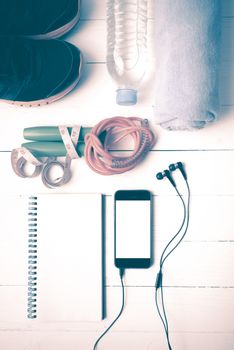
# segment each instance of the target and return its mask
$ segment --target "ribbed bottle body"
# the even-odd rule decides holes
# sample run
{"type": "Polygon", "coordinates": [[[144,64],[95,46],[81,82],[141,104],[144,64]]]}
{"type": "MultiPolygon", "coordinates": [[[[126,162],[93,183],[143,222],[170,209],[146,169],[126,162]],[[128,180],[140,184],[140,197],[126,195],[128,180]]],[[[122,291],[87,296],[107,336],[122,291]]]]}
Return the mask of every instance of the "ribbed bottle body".
{"type": "Polygon", "coordinates": [[[117,93],[117,103],[124,104],[132,104],[136,103],[136,93],[140,86],[146,72],[147,62],[147,14],[148,0],[107,0],[107,68],[109,73],[116,83],[118,88],[117,93]],[[135,102],[134,100],[134,96],[130,93],[135,91],[135,102]]]}

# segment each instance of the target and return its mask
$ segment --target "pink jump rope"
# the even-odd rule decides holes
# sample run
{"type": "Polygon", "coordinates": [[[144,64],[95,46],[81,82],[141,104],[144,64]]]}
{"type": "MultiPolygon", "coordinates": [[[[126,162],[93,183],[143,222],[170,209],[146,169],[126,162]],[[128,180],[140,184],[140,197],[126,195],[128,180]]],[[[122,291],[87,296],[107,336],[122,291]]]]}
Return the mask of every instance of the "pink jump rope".
{"type": "Polygon", "coordinates": [[[149,128],[147,120],[136,117],[124,118],[126,117],[114,117],[112,118],[105,119],[97,124],[92,130],[92,131],[85,136],[85,146],[84,155],[87,163],[91,169],[100,174],[105,175],[119,174],[133,169],[138,163],[142,161],[145,156],[154,145],[155,143],[155,136],[149,128]],[[134,142],[134,149],[130,156],[115,156],[109,152],[109,151],[113,145],[119,142],[127,136],[131,136],[134,142]],[[107,132],[103,146],[99,138],[99,136],[103,131],[107,131],[107,132]]]}
{"type": "MultiPolygon", "coordinates": [[[[153,133],[149,128],[148,120],[137,117],[130,117],[128,118],[119,116],[105,119],[92,128],[90,132],[85,135],[85,139],[84,156],[87,163],[92,170],[102,175],[111,175],[123,173],[132,169],[140,162],[144,159],[146,155],[155,144],[155,137],[153,133]],[[114,155],[113,146],[128,136],[132,138],[134,143],[134,147],[130,155],[122,156],[114,155]],[[105,131],[105,137],[102,143],[100,135],[105,131]]],[[[27,149],[23,147],[13,150],[11,156],[12,167],[16,174],[21,177],[33,177],[42,174],[42,181],[48,187],[52,188],[60,186],[68,182],[71,177],[71,172],[70,167],[72,159],[76,159],[80,157],[76,150],[80,131],[80,127],[76,125],[72,128],[71,136],[68,132],[67,127],[59,127],[61,137],[67,152],[64,164],[56,159],[56,157],[49,157],[44,160],[35,156],[27,149]],[[61,166],[63,172],[63,176],[54,180],[51,179],[49,175],[50,169],[55,165],[61,166]],[[27,162],[33,164],[35,168],[34,172],[30,175],[26,174],[24,168],[27,162]]]]}

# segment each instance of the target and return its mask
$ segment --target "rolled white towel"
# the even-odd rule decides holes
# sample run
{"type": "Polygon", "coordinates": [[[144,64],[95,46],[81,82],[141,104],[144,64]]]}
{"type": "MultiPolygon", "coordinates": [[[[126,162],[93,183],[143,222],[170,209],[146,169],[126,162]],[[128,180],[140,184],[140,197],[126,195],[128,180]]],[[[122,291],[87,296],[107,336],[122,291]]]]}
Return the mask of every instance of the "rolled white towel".
{"type": "Polygon", "coordinates": [[[156,81],[154,114],[156,123],[167,129],[174,130],[180,130],[196,128],[202,128],[207,124],[217,119],[219,110],[219,89],[221,26],[221,5],[220,0],[157,0],[155,3],[155,42],[156,64],[155,77],[156,81]]]}

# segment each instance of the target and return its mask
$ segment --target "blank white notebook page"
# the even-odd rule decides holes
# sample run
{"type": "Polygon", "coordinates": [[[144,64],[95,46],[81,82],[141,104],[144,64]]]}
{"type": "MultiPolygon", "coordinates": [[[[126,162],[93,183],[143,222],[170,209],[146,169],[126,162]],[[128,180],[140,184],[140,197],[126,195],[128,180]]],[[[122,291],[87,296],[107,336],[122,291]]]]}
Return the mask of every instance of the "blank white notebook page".
{"type": "MultiPolygon", "coordinates": [[[[19,285],[23,286],[27,284],[26,274],[27,276],[27,250],[28,230],[27,213],[28,199],[23,196],[11,194],[1,194],[0,201],[1,224],[0,237],[0,283],[2,286],[7,285],[19,285]]],[[[26,302],[27,295],[25,295],[25,308],[27,307],[26,302]]],[[[27,293],[26,288],[25,289],[25,293],[27,293]]]]}
{"type": "Polygon", "coordinates": [[[96,321],[102,319],[103,301],[102,230],[102,198],[101,194],[41,194],[37,196],[37,225],[38,237],[37,241],[38,249],[37,268],[38,274],[37,297],[37,320],[50,321],[96,321]]]}

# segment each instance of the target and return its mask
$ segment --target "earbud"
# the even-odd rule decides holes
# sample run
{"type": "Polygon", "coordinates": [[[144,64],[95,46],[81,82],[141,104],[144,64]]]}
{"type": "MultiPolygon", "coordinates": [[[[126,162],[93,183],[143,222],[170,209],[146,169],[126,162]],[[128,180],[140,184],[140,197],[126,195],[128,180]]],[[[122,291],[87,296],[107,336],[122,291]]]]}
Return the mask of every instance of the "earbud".
{"type": "Polygon", "coordinates": [[[162,172],[157,173],[156,177],[158,180],[162,180],[165,177],[169,178],[168,179],[175,188],[176,186],[176,184],[170,173],[171,172],[176,171],[174,170],[179,169],[185,181],[187,181],[187,176],[183,165],[182,162],[176,162],[178,163],[170,164],[169,166],[169,170],[165,170],[162,172]]]}
{"type": "Polygon", "coordinates": [[[165,177],[169,178],[168,179],[175,188],[176,186],[176,185],[171,175],[169,170],[165,170],[162,172],[160,172],[156,174],[156,178],[159,180],[161,180],[165,177]]]}
{"type": "Polygon", "coordinates": [[[169,170],[172,171],[176,171],[174,170],[179,169],[181,173],[185,180],[186,182],[187,180],[187,176],[182,163],[180,162],[178,162],[174,164],[170,164],[169,166],[169,170]]]}

